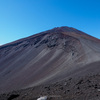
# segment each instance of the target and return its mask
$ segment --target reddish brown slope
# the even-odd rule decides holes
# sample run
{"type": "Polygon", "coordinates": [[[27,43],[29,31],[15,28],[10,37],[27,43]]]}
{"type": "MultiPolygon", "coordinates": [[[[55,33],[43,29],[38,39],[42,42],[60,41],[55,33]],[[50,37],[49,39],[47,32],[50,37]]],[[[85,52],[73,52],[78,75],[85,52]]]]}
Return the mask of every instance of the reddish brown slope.
{"type": "Polygon", "coordinates": [[[59,27],[61,28],[56,28],[28,37],[5,45],[0,47],[0,92],[2,92],[14,90],[28,87],[46,83],[51,82],[59,81],[70,76],[78,77],[81,74],[77,74],[79,70],[83,71],[81,70],[88,64],[95,62],[100,61],[100,44],[99,40],[84,33],[75,29],[67,27],[59,27]]]}

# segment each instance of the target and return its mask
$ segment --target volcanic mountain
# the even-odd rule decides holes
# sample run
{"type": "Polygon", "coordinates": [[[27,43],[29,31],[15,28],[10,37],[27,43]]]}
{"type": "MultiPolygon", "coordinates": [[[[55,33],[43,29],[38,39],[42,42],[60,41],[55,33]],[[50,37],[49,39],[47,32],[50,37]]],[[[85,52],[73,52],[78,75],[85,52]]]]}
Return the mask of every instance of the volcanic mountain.
{"type": "Polygon", "coordinates": [[[65,79],[74,78],[78,79],[80,77],[86,77],[84,76],[99,74],[100,70],[100,40],[89,35],[85,33],[71,27],[65,27],[67,26],[63,27],[59,27],[36,34],[29,37],[18,40],[4,45],[0,46],[0,92],[7,92],[15,90],[18,90],[31,87],[47,84],[52,84],[56,82],[59,82],[65,79]]]}

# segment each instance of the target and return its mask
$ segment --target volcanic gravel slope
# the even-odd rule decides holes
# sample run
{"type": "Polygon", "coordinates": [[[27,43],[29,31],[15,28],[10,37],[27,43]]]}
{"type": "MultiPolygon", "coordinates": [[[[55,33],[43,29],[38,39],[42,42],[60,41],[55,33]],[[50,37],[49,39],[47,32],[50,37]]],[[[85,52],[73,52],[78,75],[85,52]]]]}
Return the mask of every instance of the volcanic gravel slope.
{"type": "MultiPolygon", "coordinates": [[[[18,93],[16,96],[15,94],[16,100],[18,95],[18,100],[35,100],[37,99],[32,99],[34,94],[37,98],[40,94],[43,95],[56,95],[58,96],[56,99],[48,98],[51,100],[64,100],[64,98],[66,98],[65,100],[72,100],[76,95],[77,100],[87,100],[87,99],[82,99],[85,94],[89,92],[86,87],[90,86],[91,90],[93,86],[94,88],[96,83],[97,88],[95,89],[99,89],[99,85],[100,59],[100,40],[93,37],[85,33],[70,27],[58,27],[53,29],[25,38],[0,46],[0,93],[4,93],[13,91],[18,90],[22,91],[23,92],[17,92],[23,94],[20,97],[18,93]],[[22,99],[22,97],[25,93],[21,89],[25,89],[25,91],[30,93],[30,96],[25,95],[27,99],[22,99]],[[78,92],[76,88],[80,89],[81,88],[83,90],[79,90],[78,92]],[[59,97],[60,93],[64,97],[59,97]],[[94,81],[97,77],[98,81],[94,81]],[[77,95],[74,93],[75,90],[77,93],[77,95]],[[77,96],[81,95],[79,99],[77,96]],[[70,94],[70,90],[74,90],[71,92],[70,94]],[[91,79],[91,82],[88,80],[91,79]],[[28,87],[32,87],[31,89],[28,87]],[[82,92],[84,95],[80,93],[82,92]],[[68,87],[67,85],[68,82],[68,87]],[[66,96],[67,93],[67,98],[66,96]]],[[[7,98],[12,94],[6,95],[7,94],[2,94],[0,98],[7,98]]],[[[92,100],[90,95],[88,100],[92,100]]],[[[99,97],[98,93],[95,95],[99,97]]],[[[98,100],[96,99],[92,99],[94,100],[98,100]]],[[[12,99],[7,99],[10,100],[12,99]]]]}

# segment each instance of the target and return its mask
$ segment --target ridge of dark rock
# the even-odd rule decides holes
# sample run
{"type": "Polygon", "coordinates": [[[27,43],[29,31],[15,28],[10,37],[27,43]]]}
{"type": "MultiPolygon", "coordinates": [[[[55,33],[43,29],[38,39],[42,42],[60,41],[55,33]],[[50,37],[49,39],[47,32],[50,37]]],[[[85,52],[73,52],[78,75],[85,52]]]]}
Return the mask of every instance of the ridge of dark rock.
{"type": "Polygon", "coordinates": [[[0,46],[0,48],[7,47],[10,45],[13,45],[11,46],[16,45],[22,43],[24,41],[29,40],[33,40],[31,39],[42,37],[49,34],[57,34],[55,33],[60,34],[62,34],[67,35],[78,38],[79,37],[80,37],[92,40],[96,41],[100,41],[100,40],[85,33],[72,27],[63,26],[61,27],[56,27],[52,29],[48,30],[35,34],[31,36],[20,39],[17,40],[6,44],[0,46]]]}

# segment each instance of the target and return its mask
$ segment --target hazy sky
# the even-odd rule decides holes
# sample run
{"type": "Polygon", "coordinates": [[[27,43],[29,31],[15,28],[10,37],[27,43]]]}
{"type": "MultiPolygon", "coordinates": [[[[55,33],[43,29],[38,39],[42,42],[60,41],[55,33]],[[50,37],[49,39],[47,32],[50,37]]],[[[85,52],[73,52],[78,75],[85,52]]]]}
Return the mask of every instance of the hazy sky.
{"type": "Polygon", "coordinates": [[[54,28],[54,27],[67,26],[76,28],[89,34],[98,38],[100,38],[100,0],[0,0],[0,44],[4,44],[18,39],[32,35],[39,32],[54,28]]]}

